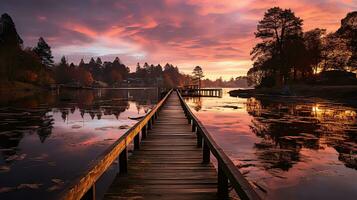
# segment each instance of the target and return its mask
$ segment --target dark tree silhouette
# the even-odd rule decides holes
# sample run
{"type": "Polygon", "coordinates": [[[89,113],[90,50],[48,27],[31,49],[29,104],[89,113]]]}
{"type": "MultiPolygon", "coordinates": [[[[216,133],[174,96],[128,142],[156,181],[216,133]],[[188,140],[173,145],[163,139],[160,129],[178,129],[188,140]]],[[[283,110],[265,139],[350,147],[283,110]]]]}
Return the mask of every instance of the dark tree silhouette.
{"type": "Polygon", "coordinates": [[[345,70],[350,56],[350,51],[349,53],[348,47],[346,43],[346,40],[340,37],[335,33],[330,33],[324,38],[323,45],[322,53],[323,59],[321,63],[322,71],[333,70],[345,70]]]}
{"type": "Polygon", "coordinates": [[[262,42],[258,43],[253,49],[251,53],[255,68],[261,70],[268,72],[272,76],[276,76],[280,77],[276,81],[284,84],[289,78],[289,71],[296,66],[292,65],[294,60],[288,60],[292,58],[288,53],[294,52],[295,50],[289,49],[297,43],[302,44],[302,20],[298,17],[289,9],[284,10],[278,7],[275,7],[268,10],[265,14],[263,19],[259,23],[257,27],[256,37],[262,39],[262,42]]]}
{"type": "Polygon", "coordinates": [[[51,49],[51,48],[42,37],[40,37],[36,47],[33,48],[33,50],[40,59],[42,64],[48,67],[52,67],[54,63],[52,54],[51,49]]]}
{"type": "Polygon", "coordinates": [[[322,39],[325,35],[326,33],[326,29],[321,29],[317,28],[312,30],[311,30],[304,33],[304,41],[306,49],[306,54],[304,55],[306,60],[306,66],[311,67],[312,70],[313,68],[313,72],[316,73],[318,72],[318,64],[322,61],[323,57],[322,54],[323,46],[322,39]]]}
{"type": "Polygon", "coordinates": [[[90,72],[92,73],[93,79],[101,81],[103,81],[103,65],[102,61],[100,57],[97,57],[96,61],[95,62],[94,64],[93,62],[93,66],[90,72]]]}
{"type": "Polygon", "coordinates": [[[18,34],[14,23],[12,19],[7,13],[1,15],[0,22],[0,76],[2,80],[10,80],[14,78],[16,70],[20,67],[19,61],[15,59],[18,55],[23,53],[21,49],[22,47],[23,41],[18,34]]]}
{"type": "Polygon", "coordinates": [[[350,66],[351,70],[357,70],[357,11],[349,13],[348,13],[346,17],[345,18],[341,20],[341,26],[336,32],[340,37],[345,39],[348,47],[351,52],[351,56],[349,58],[347,65],[350,66]]]}
{"type": "Polygon", "coordinates": [[[18,34],[14,23],[11,17],[6,13],[3,13],[0,19],[0,48],[14,47],[18,47],[19,48],[22,46],[23,42],[23,41],[19,35],[18,34]]]}
{"type": "Polygon", "coordinates": [[[65,56],[62,56],[61,60],[59,64],[55,66],[55,74],[56,82],[61,84],[65,84],[71,82],[72,82],[75,77],[74,71],[72,71],[68,64],[67,60],[66,60],[65,56]]]}
{"type": "Polygon", "coordinates": [[[182,85],[183,81],[183,75],[181,74],[180,73],[178,68],[173,66],[172,64],[167,63],[164,67],[163,76],[164,86],[168,88],[171,88],[176,87],[182,85]]]}
{"type": "Polygon", "coordinates": [[[102,67],[103,62],[102,61],[100,57],[97,57],[96,62],[96,63],[98,67],[102,67]]]}
{"type": "Polygon", "coordinates": [[[105,62],[104,65],[103,75],[106,82],[112,85],[114,84],[119,85],[117,84],[121,84],[122,81],[127,79],[129,72],[130,71],[128,67],[121,63],[120,59],[117,56],[113,62],[105,62]]]}
{"type": "Polygon", "coordinates": [[[95,65],[96,63],[93,57],[90,59],[89,65],[90,64],[91,65],[95,65]]]}
{"type": "Polygon", "coordinates": [[[201,88],[201,80],[204,76],[202,68],[200,66],[196,66],[193,70],[193,72],[192,72],[194,80],[198,82],[198,87],[201,88]]]}
{"type": "Polygon", "coordinates": [[[85,63],[83,59],[84,58],[82,58],[79,64],[79,67],[84,67],[85,63]]]}

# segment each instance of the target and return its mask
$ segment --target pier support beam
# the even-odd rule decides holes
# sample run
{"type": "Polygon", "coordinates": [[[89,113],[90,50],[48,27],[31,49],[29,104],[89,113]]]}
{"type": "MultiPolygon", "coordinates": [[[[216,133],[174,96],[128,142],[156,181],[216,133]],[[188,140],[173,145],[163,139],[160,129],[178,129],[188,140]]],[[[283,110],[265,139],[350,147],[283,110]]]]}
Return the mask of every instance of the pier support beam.
{"type": "Polygon", "coordinates": [[[204,139],[203,150],[203,164],[207,164],[210,163],[210,150],[208,145],[206,141],[204,139]]]}
{"type": "Polygon", "coordinates": [[[126,174],[128,171],[128,154],[127,147],[120,153],[119,158],[119,173],[122,174],[126,174]]]}
{"type": "Polygon", "coordinates": [[[192,132],[196,132],[196,125],[194,121],[192,121],[192,132]]]}
{"type": "Polygon", "coordinates": [[[140,149],[140,131],[134,138],[134,150],[136,150],[140,149]]]}
{"type": "Polygon", "coordinates": [[[198,128],[196,133],[197,139],[197,146],[198,148],[202,148],[202,134],[200,129],[198,128]]]}
{"type": "Polygon", "coordinates": [[[95,200],[96,198],[96,193],[95,184],[93,184],[91,188],[87,191],[81,199],[82,200],[95,200]]]}
{"type": "Polygon", "coordinates": [[[152,119],[149,119],[148,123],[147,124],[147,129],[150,130],[152,129],[152,119]]]}
{"type": "Polygon", "coordinates": [[[217,191],[219,198],[220,199],[225,200],[229,199],[228,181],[228,179],[224,172],[222,168],[222,165],[219,161],[218,164],[218,180],[217,191]]]}
{"type": "Polygon", "coordinates": [[[142,139],[146,139],[147,135],[147,126],[146,125],[142,128],[141,132],[142,136],[142,139]]]}

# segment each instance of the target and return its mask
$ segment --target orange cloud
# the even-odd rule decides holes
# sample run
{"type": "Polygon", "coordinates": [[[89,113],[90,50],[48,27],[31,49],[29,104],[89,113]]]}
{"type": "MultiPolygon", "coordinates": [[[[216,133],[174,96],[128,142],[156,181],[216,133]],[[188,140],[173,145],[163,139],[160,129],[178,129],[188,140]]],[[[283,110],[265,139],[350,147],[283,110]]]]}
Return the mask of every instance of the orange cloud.
{"type": "Polygon", "coordinates": [[[241,0],[186,0],[144,0],[116,1],[110,2],[77,0],[75,4],[64,3],[63,1],[51,1],[31,0],[22,2],[23,6],[19,7],[11,0],[3,0],[2,3],[9,13],[14,13],[17,26],[26,43],[33,46],[37,41],[39,36],[43,36],[49,42],[57,59],[63,55],[70,56],[70,61],[77,62],[82,58],[89,59],[93,56],[102,56],[108,59],[118,56],[134,70],[137,62],[159,63],[163,64],[169,62],[179,66],[182,71],[190,73],[194,66],[201,65],[205,71],[207,77],[214,78],[222,77],[227,79],[233,76],[244,75],[251,65],[249,53],[258,40],[253,36],[258,21],[262,19],[267,9],[276,6],[283,8],[291,8],[296,14],[304,20],[304,30],[316,28],[325,28],[329,31],[335,31],[340,25],[340,20],[349,12],[357,9],[356,0],[241,0]],[[38,15],[38,4],[42,4],[41,16],[38,15]]]}
{"type": "Polygon", "coordinates": [[[96,32],[90,28],[80,24],[74,23],[65,23],[64,25],[64,29],[65,28],[69,30],[77,32],[89,37],[96,37],[98,35],[97,32],[96,32]]]}

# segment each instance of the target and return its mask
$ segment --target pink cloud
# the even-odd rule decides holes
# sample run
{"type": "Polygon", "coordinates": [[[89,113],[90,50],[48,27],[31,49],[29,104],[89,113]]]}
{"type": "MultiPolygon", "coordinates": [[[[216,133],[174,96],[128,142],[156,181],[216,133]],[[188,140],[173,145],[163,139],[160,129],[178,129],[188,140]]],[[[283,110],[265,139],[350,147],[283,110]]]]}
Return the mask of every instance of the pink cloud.
{"type": "Polygon", "coordinates": [[[123,61],[134,69],[137,62],[144,62],[165,64],[169,62],[179,66],[182,71],[190,73],[192,68],[197,65],[202,65],[207,77],[214,78],[221,76],[227,79],[231,77],[245,74],[251,65],[249,52],[258,40],[254,38],[257,23],[263,16],[265,11],[274,6],[291,9],[304,20],[304,30],[320,27],[333,31],[339,27],[341,19],[349,12],[357,9],[357,4],[355,0],[301,0],[297,1],[279,0],[247,0],[243,1],[223,0],[218,1],[214,0],[149,0],[144,2],[139,0],[123,1],[109,0],[105,2],[79,0],[74,3],[68,0],[53,2],[34,0],[23,2],[23,7],[18,7],[16,2],[20,0],[4,0],[4,12],[11,12],[21,35],[25,38],[25,43],[33,45],[39,36],[47,37],[57,58],[64,54],[71,57],[76,62],[83,57],[87,59],[93,56],[101,56],[112,59],[113,56],[121,56],[123,61]],[[36,5],[41,3],[41,11],[36,5]]]}
{"type": "Polygon", "coordinates": [[[95,31],[90,28],[80,24],[74,23],[72,23],[68,22],[63,25],[64,28],[69,30],[74,31],[89,37],[96,37],[98,35],[96,31],[95,31]]]}

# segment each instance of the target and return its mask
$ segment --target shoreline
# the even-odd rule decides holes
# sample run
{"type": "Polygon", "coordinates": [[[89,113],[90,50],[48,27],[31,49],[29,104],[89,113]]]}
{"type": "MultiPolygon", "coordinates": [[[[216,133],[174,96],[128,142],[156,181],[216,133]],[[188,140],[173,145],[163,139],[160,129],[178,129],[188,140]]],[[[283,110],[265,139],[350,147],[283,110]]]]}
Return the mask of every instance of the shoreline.
{"type": "Polygon", "coordinates": [[[285,98],[289,97],[292,98],[296,97],[315,98],[320,98],[339,102],[344,104],[351,105],[357,107],[357,85],[332,86],[310,85],[295,85],[284,88],[270,88],[248,89],[244,89],[232,90],[228,92],[230,96],[243,98],[258,97],[279,97],[285,98]]]}

